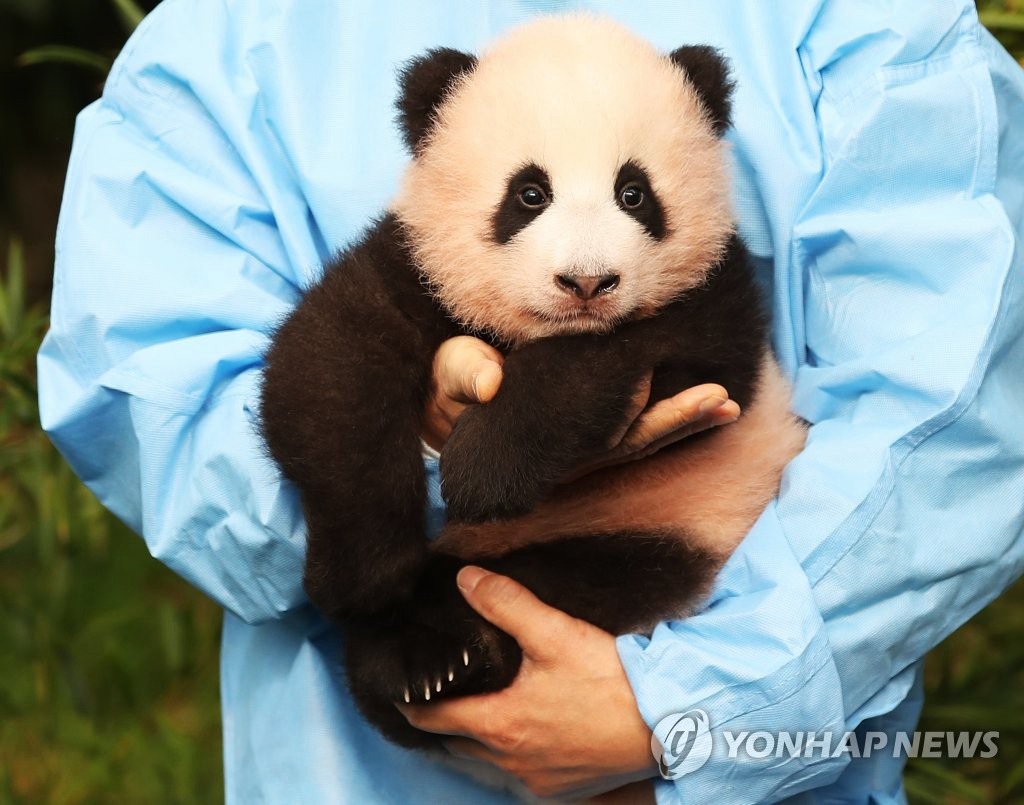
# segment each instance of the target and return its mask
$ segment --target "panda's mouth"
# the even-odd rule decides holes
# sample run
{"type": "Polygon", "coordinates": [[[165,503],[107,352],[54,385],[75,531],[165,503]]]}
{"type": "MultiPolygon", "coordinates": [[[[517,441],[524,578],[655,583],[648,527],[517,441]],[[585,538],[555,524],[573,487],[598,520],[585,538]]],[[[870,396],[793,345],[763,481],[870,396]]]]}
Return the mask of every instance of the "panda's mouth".
{"type": "Polygon", "coordinates": [[[610,329],[622,320],[623,316],[617,305],[610,305],[598,300],[588,302],[575,302],[562,303],[547,309],[530,309],[530,315],[557,329],[569,332],[594,331],[602,331],[610,329]]]}

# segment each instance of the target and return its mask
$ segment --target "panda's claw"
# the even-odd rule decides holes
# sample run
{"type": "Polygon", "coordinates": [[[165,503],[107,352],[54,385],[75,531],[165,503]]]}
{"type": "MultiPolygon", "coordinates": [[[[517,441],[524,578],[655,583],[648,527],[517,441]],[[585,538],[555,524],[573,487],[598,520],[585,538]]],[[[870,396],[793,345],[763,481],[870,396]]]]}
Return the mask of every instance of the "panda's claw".
{"type": "Polygon", "coordinates": [[[377,712],[392,712],[395,703],[417,704],[430,703],[453,697],[497,691],[511,683],[518,671],[522,655],[517,643],[509,636],[472,611],[458,592],[454,580],[459,564],[450,561],[446,567],[438,562],[437,577],[424,582],[421,597],[384,618],[357,624],[349,632],[346,648],[349,683],[363,710],[372,721],[378,720],[377,712]]]}

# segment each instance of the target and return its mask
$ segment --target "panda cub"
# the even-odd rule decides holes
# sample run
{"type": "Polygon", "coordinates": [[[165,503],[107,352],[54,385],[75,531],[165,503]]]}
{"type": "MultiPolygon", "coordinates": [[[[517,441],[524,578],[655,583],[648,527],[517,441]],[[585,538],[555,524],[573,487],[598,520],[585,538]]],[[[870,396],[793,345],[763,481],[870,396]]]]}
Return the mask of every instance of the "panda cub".
{"type": "Polygon", "coordinates": [[[724,59],[708,46],[681,47],[666,56],[611,21],[589,16],[543,17],[504,36],[480,57],[444,48],[430,51],[404,67],[398,106],[401,129],[413,156],[391,208],[333,262],[275,334],[266,361],[261,410],[265,442],[285,475],[299,486],[308,528],[304,587],[319,610],[346,627],[346,666],[352,693],[366,717],[391,739],[407,746],[431,747],[439,738],[412,728],[393,705],[501,689],[513,680],[522,658],[516,642],[472,612],[458,591],[454,575],[468,562],[514,577],[549,604],[619,635],[691,612],[723,562],[776,492],[784,465],[803,445],[804,429],[788,412],[789,392],[769,351],[766,313],[730,215],[725,146],[732,86],[724,59]],[[460,333],[485,338],[505,353],[504,380],[493,402],[464,411],[440,456],[441,482],[451,521],[433,544],[425,536],[426,489],[420,435],[432,381],[432,359],[441,342],[460,333]],[[572,469],[604,452],[626,421],[634,393],[653,370],[651,404],[699,383],[720,382],[744,411],[738,422],[684,440],[647,458],[565,482],[572,469]]]}

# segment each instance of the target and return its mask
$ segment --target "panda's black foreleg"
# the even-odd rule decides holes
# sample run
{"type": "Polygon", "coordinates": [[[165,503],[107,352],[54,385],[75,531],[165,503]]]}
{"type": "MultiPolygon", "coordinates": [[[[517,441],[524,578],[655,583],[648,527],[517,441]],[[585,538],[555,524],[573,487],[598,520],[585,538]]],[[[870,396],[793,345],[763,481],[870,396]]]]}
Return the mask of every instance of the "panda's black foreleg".
{"type": "Polygon", "coordinates": [[[750,402],[762,359],[765,340],[764,318],[744,254],[738,240],[729,254],[729,269],[716,272],[705,284],[652,317],[626,323],[611,334],[550,337],[521,346],[505,356],[502,384],[492,402],[463,411],[441,455],[442,490],[451,519],[471,522],[513,518],[530,512],[574,470],[610,449],[627,424],[641,380],[652,375],[651,403],[701,383],[720,382],[742,407],[750,402]],[[750,326],[738,331],[736,322],[750,322],[750,326]]]}
{"type": "MultiPolygon", "coordinates": [[[[348,633],[346,662],[351,689],[364,714],[391,739],[408,746],[431,746],[437,739],[410,727],[393,705],[405,701],[419,703],[498,690],[510,685],[519,670],[523,655],[515,640],[471,610],[456,587],[455,576],[466,561],[434,552],[413,604],[395,610],[386,617],[362,623],[348,633]]],[[[660,620],[683,615],[705,591],[719,564],[712,556],[687,546],[680,536],[667,533],[622,533],[567,537],[523,548],[500,557],[476,561],[479,565],[517,580],[546,603],[614,634],[649,628],[660,620]]]]}
{"type": "Polygon", "coordinates": [[[386,607],[395,599],[408,594],[428,554],[423,522],[426,491],[418,428],[429,386],[429,358],[425,356],[418,364],[383,346],[373,343],[355,327],[347,326],[334,349],[303,350],[317,335],[318,319],[309,305],[300,308],[280,330],[268,359],[262,409],[264,433],[276,459],[300,489],[307,527],[307,549],[303,583],[311,601],[330,618],[341,619],[386,607]]]}
{"type": "Polygon", "coordinates": [[[510,518],[531,512],[574,468],[610,449],[625,425],[638,387],[653,366],[632,356],[624,343],[608,337],[576,336],[536,341],[510,353],[504,361],[502,384],[492,402],[467,409],[461,415],[441,454],[441,484],[450,519],[468,522],[510,518]]]}
{"type": "Polygon", "coordinates": [[[275,334],[266,358],[261,403],[261,427],[267,446],[286,476],[299,488],[308,529],[304,585],[311,601],[330,618],[342,620],[383,611],[410,594],[428,557],[424,515],[427,498],[420,438],[421,424],[431,388],[431,364],[436,347],[455,331],[426,292],[401,245],[396,221],[385,218],[353,249],[328,266],[320,282],[311,287],[275,334]]]}

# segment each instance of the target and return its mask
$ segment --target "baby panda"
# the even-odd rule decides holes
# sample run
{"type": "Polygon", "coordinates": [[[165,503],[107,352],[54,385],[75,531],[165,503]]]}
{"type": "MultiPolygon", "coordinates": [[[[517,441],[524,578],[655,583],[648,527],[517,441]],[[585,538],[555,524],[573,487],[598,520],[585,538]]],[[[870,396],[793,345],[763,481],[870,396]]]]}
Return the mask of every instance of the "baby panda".
{"type": "Polygon", "coordinates": [[[616,634],[650,630],[657,622],[691,612],[721,565],[777,491],[782,467],[803,446],[804,430],[788,411],[789,392],[769,351],[766,313],[729,211],[725,145],[732,86],[723,57],[707,46],[686,46],[665,55],[609,20],[588,16],[543,17],[505,35],[479,57],[441,47],[408,63],[401,75],[399,122],[412,157],[390,209],[331,263],[274,336],[266,361],[261,410],[265,442],[284,474],[299,487],[309,532],[304,587],[315,606],[346,628],[346,666],[351,690],[363,713],[389,738],[406,746],[430,747],[438,738],[412,728],[393,705],[501,689],[513,680],[522,658],[516,642],[471,611],[456,588],[455,573],[468,562],[511,576],[551,605],[616,634]],[[460,333],[484,338],[505,353],[503,384],[492,402],[465,410],[441,453],[439,470],[450,522],[433,544],[425,536],[426,489],[420,435],[432,381],[432,358],[441,342],[460,333]],[[651,404],[699,383],[720,382],[744,411],[738,422],[682,441],[651,456],[565,483],[574,468],[604,452],[625,425],[637,387],[653,372],[651,404]]]}

